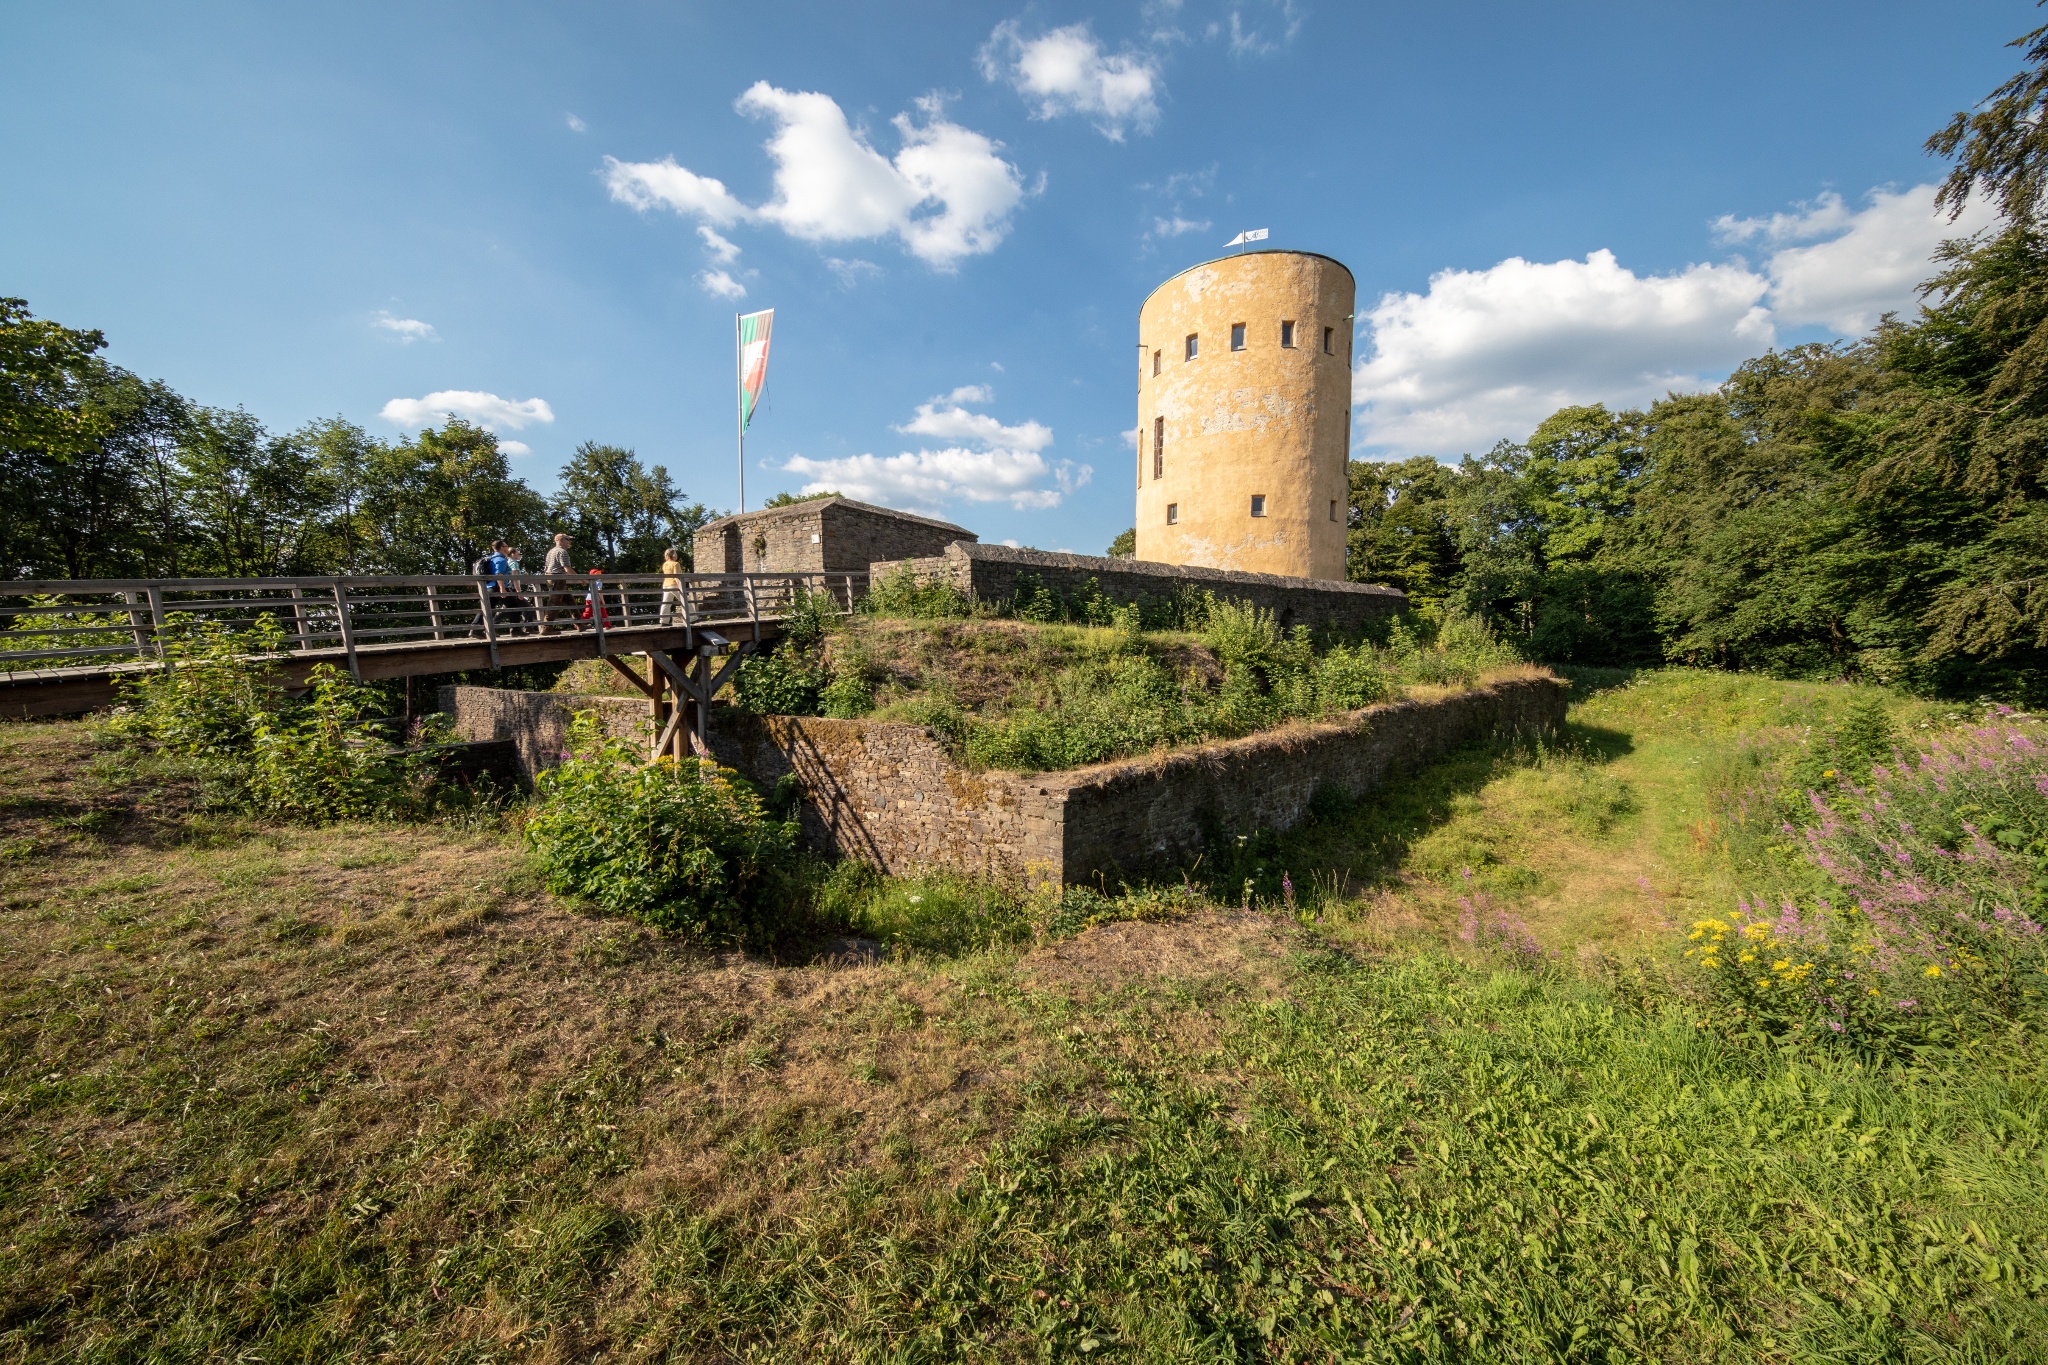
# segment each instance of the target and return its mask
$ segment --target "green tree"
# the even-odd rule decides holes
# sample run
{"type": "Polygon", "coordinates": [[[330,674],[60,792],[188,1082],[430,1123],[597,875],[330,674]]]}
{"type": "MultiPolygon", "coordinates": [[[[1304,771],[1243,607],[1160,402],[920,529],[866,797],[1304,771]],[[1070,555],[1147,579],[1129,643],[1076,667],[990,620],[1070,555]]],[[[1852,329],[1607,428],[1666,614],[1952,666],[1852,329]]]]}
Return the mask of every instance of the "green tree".
{"type": "Polygon", "coordinates": [[[373,443],[364,450],[364,493],[358,521],[374,544],[364,552],[364,567],[375,572],[410,574],[463,574],[500,536],[528,550],[530,559],[547,536],[546,501],[513,475],[493,433],[453,417],[442,429],[423,429],[413,440],[386,445],[373,443]]]}
{"type": "Polygon", "coordinates": [[[559,525],[576,537],[591,565],[622,572],[650,572],[659,568],[665,547],[673,544],[683,550],[686,563],[693,563],[694,533],[712,517],[702,504],[688,503],[663,466],[644,467],[631,450],[585,441],[560,473],[560,489],[551,509],[559,525]]]}
{"type": "Polygon", "coordinates": [[[338,416],[306,424],[295,436],[310,453],[324,513],[319,529],[316,556],[325,566],[343,574],[363,573],[371,561],[379,539],[364,510],[371,498],[370,479],[382,447],[360,427],[338,416]]]}
{"type": "Polygon", "coordinates": [[[1107,553],[1108,557],[1133,557],[1135,553],[1135,528],[1129,528],[1115,537],[1108,548],[1107,553]]]}
{"type": "Polygon", "coordinates": [[[310,452],[293,436],[273,436],[247,411],[194,407],[179,436],[179,504],[192,533],[189,569],[218,576],[243,577],[291,574],[308,570],[307,551],[321,501],[310,452]]]}

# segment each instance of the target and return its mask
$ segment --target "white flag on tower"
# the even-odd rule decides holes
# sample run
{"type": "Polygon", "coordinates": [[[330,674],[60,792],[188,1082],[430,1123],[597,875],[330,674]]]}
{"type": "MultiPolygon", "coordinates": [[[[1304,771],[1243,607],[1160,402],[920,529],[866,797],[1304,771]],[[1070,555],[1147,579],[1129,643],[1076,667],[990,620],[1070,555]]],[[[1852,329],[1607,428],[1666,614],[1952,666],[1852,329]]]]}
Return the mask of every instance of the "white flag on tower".
{"type": "Polygon", "coordinates": [[[1242,231],[1229,241],[1226,246],[1237,246],[1252,242],[1264,240],[1268,238],[1268,229],[1262,229],[1242,231]]]}

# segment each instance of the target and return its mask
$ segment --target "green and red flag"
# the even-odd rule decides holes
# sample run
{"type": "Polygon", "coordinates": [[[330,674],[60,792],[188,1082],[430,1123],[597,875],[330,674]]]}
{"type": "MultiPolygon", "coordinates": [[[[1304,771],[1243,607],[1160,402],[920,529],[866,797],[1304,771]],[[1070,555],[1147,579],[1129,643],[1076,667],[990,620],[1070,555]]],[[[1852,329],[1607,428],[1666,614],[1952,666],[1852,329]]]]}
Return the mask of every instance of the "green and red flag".
{"type": "Polygon", "coordinates": [[[759,402],[765,379],[773,317],[773,309],[738,316],[739,382],[739,423],[742,434],[746,431],[759,402]]]}

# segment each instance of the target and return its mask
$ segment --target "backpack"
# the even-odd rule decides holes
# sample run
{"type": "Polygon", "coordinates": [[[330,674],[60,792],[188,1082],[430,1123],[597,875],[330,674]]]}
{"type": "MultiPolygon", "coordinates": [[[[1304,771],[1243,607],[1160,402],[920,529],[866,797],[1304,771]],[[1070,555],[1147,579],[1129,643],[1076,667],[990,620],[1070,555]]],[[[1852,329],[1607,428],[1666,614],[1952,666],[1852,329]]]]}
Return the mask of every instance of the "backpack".
{"type": "Polygon", "coordinates": [[[471,568],[472,576],[483,577],[489,577],[492,573],[490,562],[491,555],[487,554],[473,562],[471,568]]]}

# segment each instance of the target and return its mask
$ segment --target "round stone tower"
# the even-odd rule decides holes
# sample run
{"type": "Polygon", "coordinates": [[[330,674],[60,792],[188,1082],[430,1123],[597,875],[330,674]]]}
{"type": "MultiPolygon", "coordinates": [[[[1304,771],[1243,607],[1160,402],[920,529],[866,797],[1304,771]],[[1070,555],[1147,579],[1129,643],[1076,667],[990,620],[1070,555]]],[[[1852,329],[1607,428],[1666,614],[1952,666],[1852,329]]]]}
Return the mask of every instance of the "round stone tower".
{"type": "Polygon", "coordinates": [[[1349,270],[1335,259],[1307,252],[1271,250],[1228,256],[1185,270],[1155,289],[1140,308],[1136,558],[1149,561],[1334,580],[1344,579],[1351,405],[1350,368],[1355,283],[1349,270]]]}

